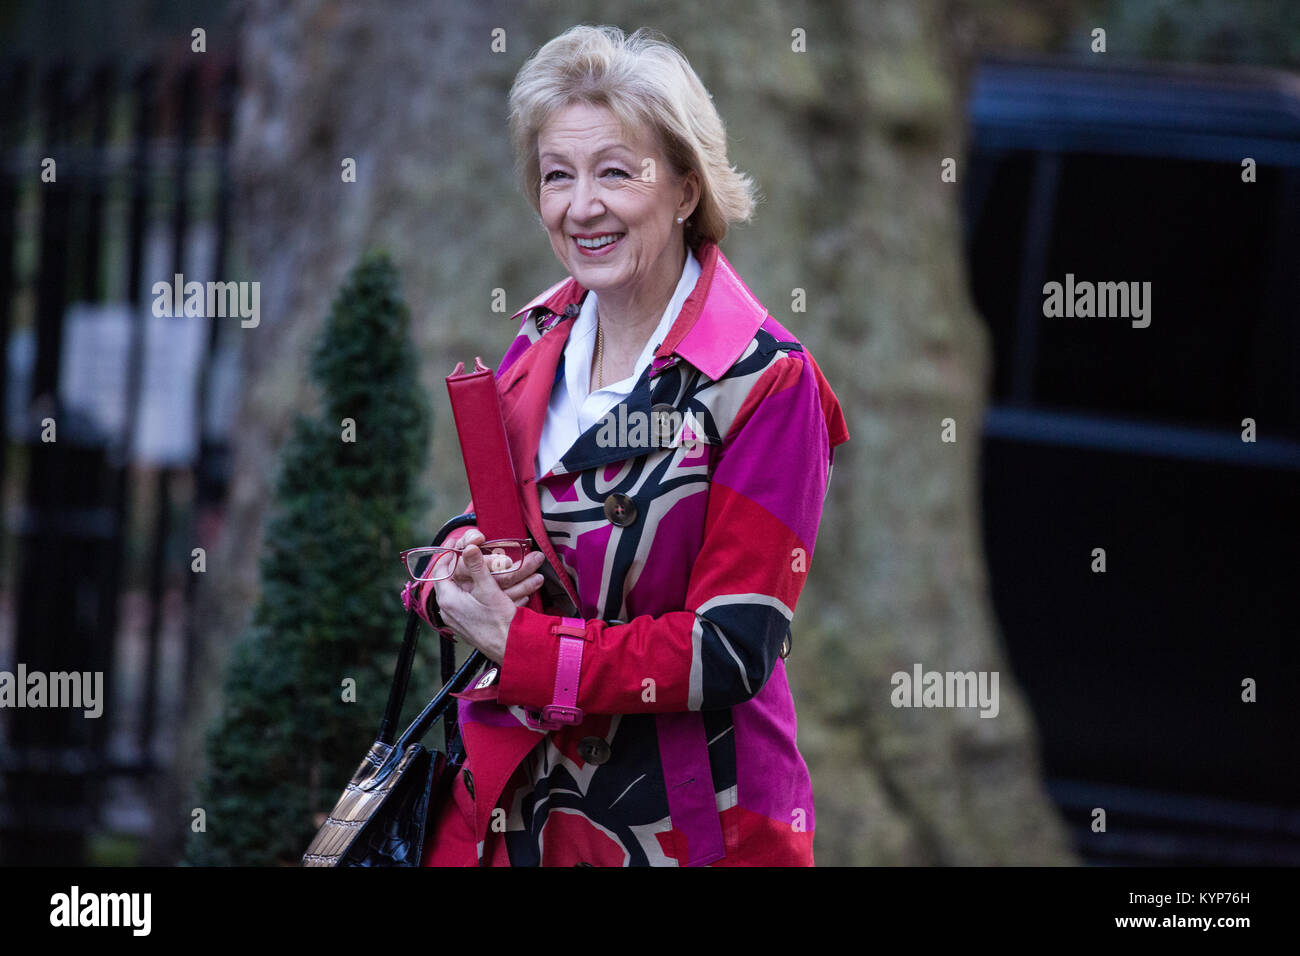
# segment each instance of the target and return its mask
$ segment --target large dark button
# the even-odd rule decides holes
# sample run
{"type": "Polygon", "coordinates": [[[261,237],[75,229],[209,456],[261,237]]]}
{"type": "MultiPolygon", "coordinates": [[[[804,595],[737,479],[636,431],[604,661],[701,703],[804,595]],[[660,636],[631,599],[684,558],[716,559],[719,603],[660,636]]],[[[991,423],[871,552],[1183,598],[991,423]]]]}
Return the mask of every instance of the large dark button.
{"type": "Polygon", "coordinates": [[[637,516],[637,509],[635,504],[629,496],[619,493],[609,495],[604,504],[604,514],[610,522],[621,527],[627,527],[635,521],[637,516]]]}
{"type": "Polygon", "coordinates": [[[604,738],[593,736],[589,736],[581,739],[578,746],[578,752],[585,764],[602,765],[607,762],[611,754],[610,746],[604,738]]]}
{"type": "Polygon", "coordinates": [[[667,446],[673,439],[675,432],[674,425],[679,424],[680,416],[676,414],[677,410],[673,405],[665,403],[652,405],[651,412],[651,426],[657,430],[658,436],[658,445],[667,446]]]}
{"type": "Polygon", "coordinates": [[[466,789],[471,799],[474,799],[474,790],[472,774],[468,769],[462,770],[462,775],[466,789]]]}

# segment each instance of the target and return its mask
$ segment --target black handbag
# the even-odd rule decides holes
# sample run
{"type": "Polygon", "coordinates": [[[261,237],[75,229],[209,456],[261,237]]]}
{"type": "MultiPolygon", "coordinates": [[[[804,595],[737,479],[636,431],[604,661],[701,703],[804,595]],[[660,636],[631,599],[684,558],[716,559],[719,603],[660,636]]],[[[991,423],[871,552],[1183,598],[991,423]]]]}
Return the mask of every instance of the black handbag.
{"type": "MultiPolygon", "coordinates": [[[[385,712],[375,739],[343,793],[303,855],[303,866],[419,867],[421,861],[429,816],[446,799],[464,760],[456,725],[453,693],[463,690],[488,658],[476,651],[456,670],[453,640],[441,638],[441,674],[444,685],[395,742],[392,734],[404,702],[421,621],[417,613],[411,609],[385,712]],[[439,719],[443,719],[445,751],[427,750],[420,742],[439,719]]],[[[450,531],[476,521],[473,513],[454,518],[441,528],[430,546],[439,546],[450,531]]]]}

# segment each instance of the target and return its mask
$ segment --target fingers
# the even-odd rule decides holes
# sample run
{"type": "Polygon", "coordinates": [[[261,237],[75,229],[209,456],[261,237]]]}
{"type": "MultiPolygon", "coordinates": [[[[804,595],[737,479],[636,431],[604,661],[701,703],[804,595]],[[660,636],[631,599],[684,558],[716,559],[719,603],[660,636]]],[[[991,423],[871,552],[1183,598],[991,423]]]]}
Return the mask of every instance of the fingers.
{"type": "Polygon", "coordinates": [[[500,572],[510,570],[511,563],[511,559],[502,554],[484,554],[484,563],[487,564],[487,570],[491,571],[494,575],[500,572]]]}
{"type": "Polygon", "coordinates": [[[475,545],[467,545],[461,553],[458,572],[463,571],[464,577],[456,581],[464,590],[473,591],[480,588],[499,589],[513,600],[521,596],[526,597],[542,585],[544,579],[541,574],[534,573],[545,559],[540,551],[531,552],[524,557],[519,568],[512,572],[493,574],[494,570],[509,566],[510,560],[507,556],[498,554],[485,554],[475,545]]]}
{"type": "Polygon", "coordinates": [[[481,587],[485,588],[495,585],[488,563],[489,556],[485,556],[477,546],[471,544],[465,547],[461,554],[460,566],[469,574],[472,588],[476,590],[481,587]]]}
{"type": "Polygon", "coordinates": [[[540,551],[532,551],[525,555],[519,568],[505,574],[499,574],[495,576],[501,588],[506,589],[527,579],[540,569],[545,560],[544,554],[540,551]]]}
{"type": "Polygon", "coordinates": [[[471,590],[473,586],[473,579],[466,566],[463,557],[463,550],[470,545],[481,546],[485,541],[485,535],[476,528],[471,528],[451,546],[462,552],[462,558],[457,561],[454,556],[448,555],[446,560],[456,562],[451,578],[452,582],[462,590],[471,590]]]}
{"type": "Polygon", "coordinates": [[[451,562],[455,560],[455,554],[447,553],[438,556],[433,563],[432,567],[426,569],[428,574],[442,574],[446,572],[451,562]]]}
{"type": "MultiPolygon", "coordinates": [[[[472,578],[465,566],[463,559],[458,561],[452,555],[448,555],[445,560],[449,562],[455,561],[455,566],[452,575],[452,581],[463,590],[470,590],[472,586],[472,578]]],[[[463,552],[464,548],[470,545],[481,546],[485,541],[485,535],[477,528],[471,528],[450,546],[463,552]]]]}
{"type": "MultiPolygon", "coordinates": [[[[496,573],[492,576],[503,590],[528,578],[539,569],[546,559],[542,551],[532,551],[525,555],[519,568],[507,573],[496,573]]],[[[472,590],[474,586],[474,578],[467,565],[464,550],[452,577],[452,581],[463,590],[472,590]]],[[[489,554],[484,556],[484,560],[490,572],[509,566],[509,559],[503,555],[489,554]]],[[[474,548],[481,551],[475,543],[474,548]]],[[[482,535],[478,533],[480,540],[482,535]]]]}
{"type": "Polygon", "coordinates": [[[526,602],[529,596],[540,588],[544,580],[542,574],[536,574],[508,588],[503,589],[503,593],[518,605],[526,602]]]}
{"type": "Polygon", "coordinates": [[[445,607],[452,599],[450,595],[453,593],[457,593],[461,590],[456,587],[450,579],[433,582],[432,587],[439,607],[445,607]]]}

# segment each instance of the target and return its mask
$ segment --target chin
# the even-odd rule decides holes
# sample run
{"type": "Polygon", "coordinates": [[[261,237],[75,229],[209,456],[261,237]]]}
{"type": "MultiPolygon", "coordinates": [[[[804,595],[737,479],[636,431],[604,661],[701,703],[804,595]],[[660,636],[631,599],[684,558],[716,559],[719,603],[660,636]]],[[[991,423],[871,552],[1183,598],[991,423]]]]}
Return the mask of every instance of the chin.
{"type": "Polygon", "coordinates": [[[602,290],[617,287],[623,279],[621,270],[613,270],[583,261],[579,261],[572,264],[570,274],[586,288],[595,291],[599,296],[602,290]]]}

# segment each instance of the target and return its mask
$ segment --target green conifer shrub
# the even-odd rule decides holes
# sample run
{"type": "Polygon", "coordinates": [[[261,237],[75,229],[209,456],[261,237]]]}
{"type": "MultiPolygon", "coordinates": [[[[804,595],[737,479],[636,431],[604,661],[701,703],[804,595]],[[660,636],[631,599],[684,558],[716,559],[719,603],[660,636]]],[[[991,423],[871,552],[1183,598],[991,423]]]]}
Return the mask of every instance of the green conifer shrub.
{"type": "MultiPolygon", "coordinates": [[[[320,396],[318,415],[297,417],[281,458],[260,561],[261,591],[249,627],[232,650],[225,677],[222,709],[207,733],[208,770],[198,790],[206,830],[188,835],[186,861],[196,865],[265,865],[298,863],[325,812],[332,807],[371,742],[381,717],[406,618],[398,596],[406,578],[397,555],[401,549],[427,543],[431,533],[420,538],[412,524],[425,503],[417,488],[430,443],[432,410],[419,378],[409,336],[409,312],[401,297],[397,272],[386,254],[374,253],[363,258],[338,294],[311,357],[310,373],[320,396]],[[347,680],[355,681],[355,701],[347,701],[347,680]]],[[[425,633],[407,701],[407,713],[427,701],[435,675],[436,643],[425,633]]]]}

